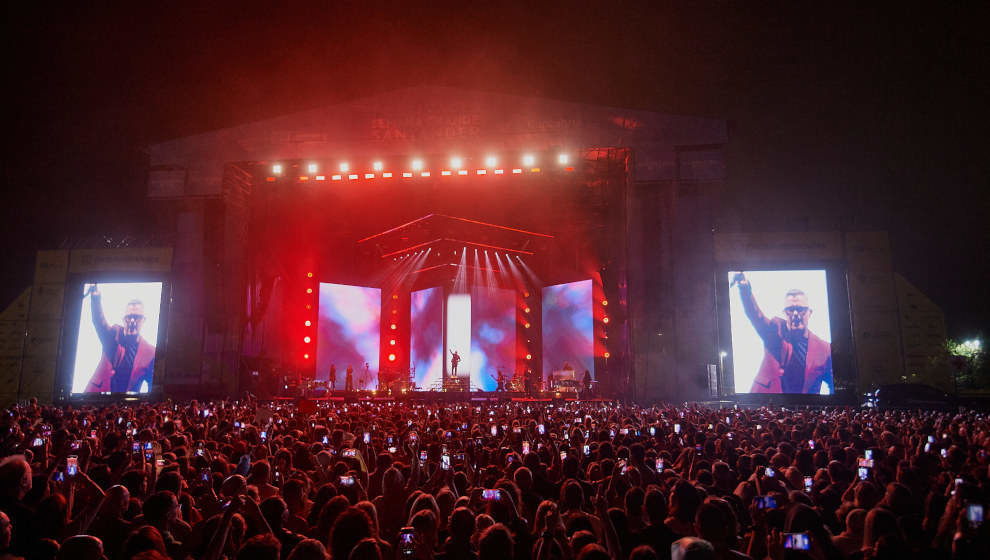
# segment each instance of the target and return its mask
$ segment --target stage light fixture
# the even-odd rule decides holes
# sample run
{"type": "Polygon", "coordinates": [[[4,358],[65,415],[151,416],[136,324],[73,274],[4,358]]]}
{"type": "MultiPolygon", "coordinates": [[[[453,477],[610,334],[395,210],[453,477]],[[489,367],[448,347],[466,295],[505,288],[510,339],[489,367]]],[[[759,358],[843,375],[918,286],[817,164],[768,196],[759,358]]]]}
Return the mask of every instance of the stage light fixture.
{"type": "Polygon", "coordinates": [[[303,339],[304,343],[305,343],[309,344],[311,341],[311,337],[309,336],[305,336],[303,339]]]}
{"type": "Polygon", "coordinates": [[[306,327],[310,327],[312,325],[311,320],[306,320],[304,323],[304,324],[306,327]]]}
{"type": "Polygon", "coordinates": [[[306,353],[303,355],[304,359],[309,359],[309,355],[310,354],[306,353]]]}
{"type": "Polygon", "coordinates": [[[282,174],[283,170],[283,168],[282,164],[274,164],[272,167],[272,172],[274,175],[278,175],[282,174]]]}
{"type": "Polygon", "coordinates": [[[313,276],[313,272],[308,272],[307,275],[308,278],[312,278],[313,276]]]}
{"type": "Polygon", "coordinates": [[[318,169],[318,165],[314,163],[311,163],[307,165],[307,169],[308,173],[312,174],[316,173],[318,169]]]}
{"type": "Polygon", "coordinates": [[[395,330],[397,329],[397,325],[394,323],[390,324],[390,330],[395,330]]]}
{"type": "Polygon", "coordinates": [[[383,162],[381,161],[377,161],[373,162],[373,167],[374,171],[379,172],[383,170],[383,162]]]}
{"type": "Polygon", "coordinates": [[[496,166],[497,162],[497,158],[493,156],[487,156],[485,162],[486,166],[489,167],[493,168],[496,166]]]}
{"type": "Polygon", "coordinates": [[[308,310],[310,310],[312,309],[312,305],[310,304],[306,304],[305,308],[308,310]]]}
{"type": "Polygon", "coordinates": [[[563,153],[558,155],[558,163],[562,165],[567,165],[569,162],[569,158],[568,154],[563,154],[563,153]]]}
{"type": "Polygon", "coordinates": [[[531,167],[535,164],[536,158],[531,154],[525,154],[522,158],[522,162],[524,166],[531,167]]]}
{"type": "Polygon", "coordinates": [[[524,313],[530,313],[531,309],[529,307],[525,307],[527,308],[524,308],[524,313]]]}
{"type": "Polygon", "coordinates": [[[463,164],[463,162],[462,158],[458,157],[452,157],[450,161],[451,168],[455,170],[457,170],[461,168],[463,164]]]}
{"type": "Polygon", "coordinates": [[[392,294],[392,298],[393,300],[397,300],[398,298],[398,294],[392,294]]]}
{"type": "Polygon", "coordinates": [[[390,346],[395,346],[396,344],[396,340],[391,338],[389,342],[390,346]]]}
{"type": "Polygon", "coordinates": [[[420,171],[422,170],[424,165],[423,160],[419,159],[415,159],[411,161],[411,166],[414,171],[420,171]]]}
{"type": "Polygon", "coordinates": [[[312,288],[307,288],[306,293],[308,294],[312,294],[313,292],[312,288]]]}
{"type": "Polygon", "coordinates": [[[530,293],[528,292],[524,292],[523,297],[526,298],[530,297],[530,293]]]}
{"type": "Polygon", "coordinates": [[[610,353],[606,351],[603,355],[603,356],[605,359],[609,359],[610,357],[610,353]]]}
{"type": "Polygon", "coordinates": [[[532,358],[532,354],[527,353],[526,355],[526,359],[529,360],[533,359],[532,358]]]}
{"type": "Polygon", "coordinates": [[[603,306],[607,306],[608,305],[608,301],[606,300],[602,300],[602,302],[601,302],[603,306]]]}
{"type": "Polygon", "coordinates": [[[389,355],[388,357],[389,361],[393,362],[396,360],[396,356],[394,353],[389,355]]]}
{"type": "Polygon", "coordinates": [[[349,164],[346,162],[341,162],[339,165],[339,169],[341,173],[348,173],[350,168],[349,169],[349,164]]]}
{"type": "Polygon", "coordinates": [[[527,323],[524,324],[524,328],[529,329],[531,325],[528,321],[527,323]]]}
{"type": "Polygon", "coordinates": [[[603,323],[608,324],[610,321],[609,317],[606,316],[602,318],[603,323]]]}

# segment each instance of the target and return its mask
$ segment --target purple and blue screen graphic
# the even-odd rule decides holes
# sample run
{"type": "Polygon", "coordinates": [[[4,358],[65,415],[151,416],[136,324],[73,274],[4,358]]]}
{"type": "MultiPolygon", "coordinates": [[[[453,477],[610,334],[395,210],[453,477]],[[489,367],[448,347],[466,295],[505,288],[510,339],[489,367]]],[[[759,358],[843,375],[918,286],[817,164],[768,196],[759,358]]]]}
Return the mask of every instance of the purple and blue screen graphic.
{"type": "Polygon", "coordinates": [[[336,388],[344,389],[347,366],[353,367],[353,380],[355,389],[371,389],[377,385],[377,373],[379,368],[380,334],[381,289],[326,283],[321,283],[319,290],[319,309],[317,347],[317,363],[316,380],[328,380],[331,363],[336,367],[336,388]],[[364,371],[367,362],[369,371],[364,371]]]}
{"type": "Polygon", "coordinates": [[[471,294],[471,342],[470,371],[472,388],[479,387],[486,391],[494,391],[497,386],[497,371],[501,370],[507,379],[511,378],[515,369],[516,307],[515,292],[511,290],[488,288],[475,288],[471,294]]]}
{"type": "Polygon", "coordinates": [[[573,368],[578,381],[582,378],[585,370],[589,371],[594,379],[594,337],[592,280],[585,280],[551,286],[543,289],[542,311],[543,315],[543,370],[545,375],[563,371],[565,363],[573,368]]]}
{"type": "Polygon", "coordinates": [[[410,362],[414,369],[415,386],[419,390],[428,390],[442,379],[444,357],[442,347],[443,309],[442,288],[434,287],[412,292],[411,297],[410,336],[410,362]]]}

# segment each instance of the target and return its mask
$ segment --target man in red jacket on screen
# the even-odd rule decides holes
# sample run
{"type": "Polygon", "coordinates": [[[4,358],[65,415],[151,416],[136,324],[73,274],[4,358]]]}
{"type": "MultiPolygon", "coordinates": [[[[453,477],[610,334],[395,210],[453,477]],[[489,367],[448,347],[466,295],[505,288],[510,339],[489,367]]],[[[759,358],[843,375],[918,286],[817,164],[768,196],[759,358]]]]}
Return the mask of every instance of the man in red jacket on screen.
{"type": "Polygon", "coordinates": [[[128,301],[123,319],[124,325],[109,325],[103,312],[101,294],[97,285],[93,284],[87,290],[91,300],[92,320],[103,350],[101,359],[84,392],[140,392],[143,383],[147,383],[148,391],[151,386],[156,348],[139,334],[145,320],[143,301],[135,300],[128,301]]]}
{"type": "Polygon", "coordinates": [[[750,393],[789,393],[822,394],[823,383],[828,394],[833,393],[833,377],[830,344],[808,330],[808,320],[812,313],[807,296],[802,290],[792,289],[785,294],[784,319],[778,317],[768,318],[761,311],[753,295],[751,285],[743,272],[734,274],[732,284],[738,286],[744,311],[764,343],[764,359],[750,389],[750,393]]]}

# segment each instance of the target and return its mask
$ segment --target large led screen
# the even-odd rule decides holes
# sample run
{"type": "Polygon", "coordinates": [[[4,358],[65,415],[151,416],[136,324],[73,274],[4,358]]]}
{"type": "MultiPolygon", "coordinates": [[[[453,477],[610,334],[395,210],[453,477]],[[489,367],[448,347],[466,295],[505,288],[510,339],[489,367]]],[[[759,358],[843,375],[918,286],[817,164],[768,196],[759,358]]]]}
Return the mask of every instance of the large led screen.
{"type": "Polygon", "coordinates": [[[381,289],[326,283],[321,283],[319,290],[319,306],[317,348],[317,366],[316,379],[329,380],[337,390],[348,389],[346,377],[348,368],[352,370],[352,388],[356,390],[376,388],[379,364],[380,334],[381,289]],[[334,370],[335,380],[330,380],[330,369],[334,370]]]}
{"type": "Polygon", "coordinates": [[[497,375],[500,370],[507,380],[512,378],[515,367],[515,340],[516,318],[515,291],[489,288],[475,288],[471,295],[471,344],[470,371],[472,388],[479,387],[487,392],[497,389],[497,375]]]}
{"type": "Polygon", "coordinates": [[[413,368],[416,389],[428,390],[441,381],[444,364],[444,357],[442,345],[443,312],[442,289],[437,287],[411,292],[410,339],[410,362],[413,368]]]}
{"type": "Polygon", "coordinates": [[[123,392],[148,393],[152,386],[161,306],[162,282],[114,283],[86,284],[83,288],[83,302],[80,310],[75,359],[72,375],[72,393],[123,392]]]}
{"type": "Polygon", "coordinates": [[[831,394],[834,389],[830,344],[831,340],[826,270],[765,270],[728,273],[732,360],[736,393],[831,394]]]}
{"type": "Polygon", "coordinates": [[[472,302],[470,293],[452,293],[447,295],[445,329],[446,327],[446,352],[444,356],[447,374],[462,377],[470,375],[471,319],[472,302]]]}
{"type": "Polygon", "coordinates": [[[583,379],[584,371],[588,371],[596,380],[594,366],[594,344],[592,288],[592,280],[586,280],[550,286],[543,289],[542,325],[543,335],[543,367],[544,375],[562,377],[574,376],[579,382],[583,379]]]}

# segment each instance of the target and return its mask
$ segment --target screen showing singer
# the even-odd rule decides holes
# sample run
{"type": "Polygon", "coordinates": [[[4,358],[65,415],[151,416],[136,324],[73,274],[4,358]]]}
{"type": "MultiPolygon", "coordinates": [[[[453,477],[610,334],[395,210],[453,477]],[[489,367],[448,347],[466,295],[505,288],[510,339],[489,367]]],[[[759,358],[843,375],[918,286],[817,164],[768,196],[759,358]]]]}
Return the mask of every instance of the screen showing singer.
{"type": "Polygon", "coordinates": [[[729,292],[733,367],[736,393],[832,394],[834,390],[826,270],[779,270],[775,271],[729,271],[729,292]]]}
{"type": "Polygon", "coordinates": [[[81,307],[72,384],[72,393],[123,393],[127,392],[146,393],[152,388],[162,289],[162,282],[119,283],[85,284],[83,288],[83,303],[81,307]]]}

